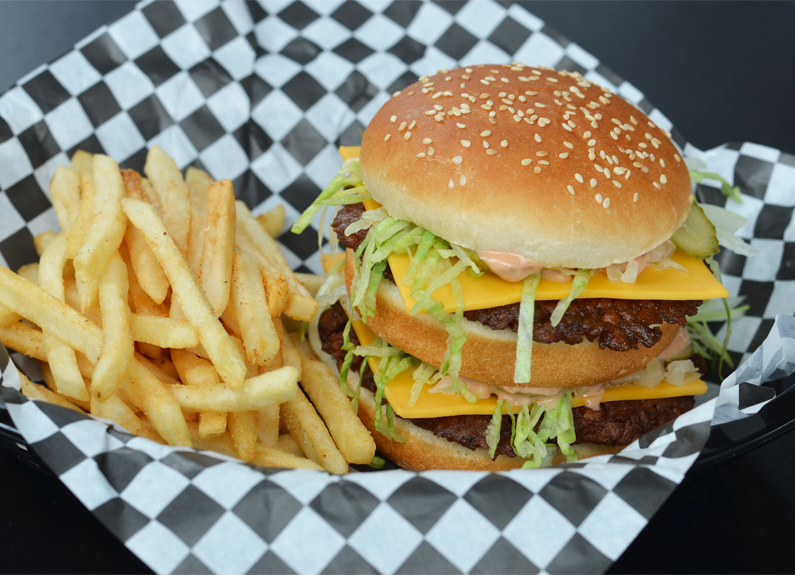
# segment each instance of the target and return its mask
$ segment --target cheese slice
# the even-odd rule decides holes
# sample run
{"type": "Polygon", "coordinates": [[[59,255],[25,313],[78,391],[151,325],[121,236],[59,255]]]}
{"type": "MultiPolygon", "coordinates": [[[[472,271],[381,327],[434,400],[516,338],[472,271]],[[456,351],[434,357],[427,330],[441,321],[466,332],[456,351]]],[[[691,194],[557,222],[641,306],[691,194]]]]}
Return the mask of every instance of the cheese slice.
{"type": "MultiPolygon", "coordinates": [[[[386,384],[384,394],[397,415],[405,419],[440,417],[456,415],[491,415],[496,408],[497,398],[493,396],[470,403],[457,394],[428,393],[429,386],[424,386],[414,406],[408,405],[413,384],[413,370],[406,370],[386,384]]],[[[648,388],[638,385],[626,385],[607,388],[600,402],[666,398],[706,394],[707,386],[703,381],[697,380],[685,386],[677,386],[664,381],[653,388],[648,388]]],[[[351,323],[362,345],[368,345],[377,337],[362,321],[355,320],[351,323]]],[[[378,373],[380,358],[370,358],[369,364],[374,373],[378,373]]],[[[572,407],[584,406],[586,401],[583,397],[573,396],[572,407]]],[[[520,408],[515,406],[514,411],[519,412],[520,408]]]]}

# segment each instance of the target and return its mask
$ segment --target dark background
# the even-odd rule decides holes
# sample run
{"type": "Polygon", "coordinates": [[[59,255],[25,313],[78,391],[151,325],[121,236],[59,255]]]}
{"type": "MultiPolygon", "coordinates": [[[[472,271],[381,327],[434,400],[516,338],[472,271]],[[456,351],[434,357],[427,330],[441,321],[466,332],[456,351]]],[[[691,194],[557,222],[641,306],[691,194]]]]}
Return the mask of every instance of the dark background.
{"type": "MultiPolygon", "coordinates": [[[[752,141],[795,154],[795,114],[791,103],[795,97],[795,33],[795,3],[758,2],[521,2],[525,7],[640,89],[695,147],[706,149],[731,141],[752,141]]],[[[710,472],[686,479],[610,572],[795,572],[795,560],[790,551],[795,514],[795,431],[710,472]]],[[[148,570],[107,531],[57,480],[26,466],[0,450],[0,572],[144,572],[148,570]]],[[[0,1],[0,92],[11,86],[16,80],[68,50],[76,41],[133,9],[133,1],[11,1],[0,1]]]]}

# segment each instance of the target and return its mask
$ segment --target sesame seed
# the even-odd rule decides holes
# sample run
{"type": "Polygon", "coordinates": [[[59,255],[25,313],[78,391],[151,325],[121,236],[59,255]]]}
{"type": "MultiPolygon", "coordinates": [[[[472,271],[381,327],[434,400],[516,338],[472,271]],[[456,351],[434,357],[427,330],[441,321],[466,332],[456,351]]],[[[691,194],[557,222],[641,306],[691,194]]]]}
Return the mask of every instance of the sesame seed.
{"type": "Polygon", "coordinates": [[[503,147],[507,147],[508,145],[508,141],[506,140],[504,140],[499,144],[503,147]]]}
{"type": "Polygon", "coordinates": [[[596,121],[592,121],[591,124],[592,127],[594,128],[598,128],[598,123],[596,121]]]}
{"type": "Polygon", "coordinates": [[[461,123],[458,123],[455,125],[459,128],[463,128],[462,129],[466,127],[465,125],[461,123]]]}
{"type": "Polygon", "coordinates": [[[416,120],[412,120],[411,124],[408,127],[409,130],[413,129],[416,125],[416,120]]]}
{"type": "Polygon", "coordinates": [[[564,123],[562,125],[564,129],[565,129],[570,132],[572,131],[572,129],[568,124],[564,123]]]}
{"type": "Polygon", "coordinates": [[[432,143],[432,139],[427,137],[423,139],[423,144],[427,145],[431,143],[432,143]]]}
{"type": "Polygon", "coordinates": [[[453,180],[451,177],[448,183],[448,187],[449,189],[453,189],[455,185],[453,180]]]}
{"type": "Polygon", "coordinates": [[[444,121],[445,115],[440,113],[433,117],[438,122],[444,121]]]}
{"type": "Polygon", "coordinates": [[[598,164],[594,164],[595,169],[600,172],[604,171],[603,170],[603,168],[598,164]]]}
{"type": "Polygon", "coordinates": [[[559,156],[560,158],[564,158],[564,159],[568,157],[569,156],[568,152],[563,152],[565,153],[560,153],[559,156]]]}
{"type": "Polygon", "coordinates": [[[537,174],[539,174],[541,172],[541,168],[538,166],[537,165],[534,169],[534,173],[537,174]]]}
{"type": "Polygon", "coordinates": [[[665,174],[662,174],[660,177],[660,181],[662,184],[666,184],[667,182],[667,178],[665,174]]]}
{"type": "Polygon", "coordinates": [[[501,81],[505,83],[509,83],[509,80],[507,78],[503,77],[501,77],[501,81]]]}
{"type": "Polygon", "coordinates": [[[393,93],[393,97],[396,97],[400,95],[402,93],[399,91],[397,91],[393,93]]]}
{"type": "Polygon", "coordinates": [[[548,77],[544,79],[550,82],[557,83],[558,81],[558,79],[549,77],[548,77]]]}
{"type": "Polygon", "coordinates": [[[490,130],[484,130],[486,131],[481,132],[480,136],[482,137],[486,137],[492,134],[490,130]]]}
{"type": "Polygon", "coordinates": [[[606,169],[602,172],[608,180],[609,179],[611,178],[610,170],[606,169]]]}
{"type": "Polygon", "coordinates": [[[637,202],[639,198],[639,194],[636,192],[633,197],[633,202],[637,202]]]}
{"type": "Polygon", "coordinates": [[[473,69],[469,67],[464,70],[469,74],[471,74],[473,71],[473,69]]]}
{"type": "Polygon", "coordinates": [[[573,144],[567,141],[564,141],[563,143],[565,147],[570,148],[568,149],[573,149],[573,144]]]}
{"type": "Polygon", "coordinates": [[[680,157],[677,152],[677,154],[675,154],[675,158],[677,162],[681,162],[681,158],[680,157]]]}
{"type": "Polygon", "coordinates": [[[399,132],[401,132],[406,129],[407,125],[407,123],[406,122],[402,122],[398,128],[399,132]]]}
{"type": "Polygon", "coordinates": [[[544,104],[536,102],[534,105],[539,108],[546,108],[546,106],[544,104]]]}
{"type": "Polygon", "coordinates": [[[537,162],[541,165],[549,165],[549,162],[545,160],[540,160],[537,162]]]}
{"type": "Polygon", "coordinates": [[[665,163],[663,159],[661,158],[660,158],[659,162],[661,166],[661,167],[665,168],[665,163]]]}
{"type": "Polygon", "coordinates": [[[481,83],[489,87],[490,83],[484,79],[481,79],[480,82],[481,83]]]}
{"type": "Polygon", "coordinates": [[[448,76],[446,78],[445,76],[445,81],[449,81],[448,82],[452,80],[452,77],[448,76]]]}
{"type": "Polygon", "coordinates": [[[429,156],[433,156],[434,152],[434,148],[433,147],[429,147],[427,151],[427,155],[429,156]]]}
{"type": "Polygon", "coordinates": [[[572,120],[568,120],[567,124],[572,128],[576,127],[576,125],[572,120]]]}
{"type": "Polygon", "coordinates": [[[608,208],[610,204],[610,200],[609,198],[605,198],[602,204],[604,208],[608,208]]]}
{"type": "Polygon", "coordinates": [[[426,154],[423,152],[421,152],[416,155],[417,158],[422,158],[426,157],[426,154]]]}
{"type": "Polygon", "coordinates": [[[613,184],[618,188],[621,188],[622,186],[622,184],[616,180],[612,180],[613,184]]]}
{"type": "Polygon", "coordinates": [[[596,142],[596,140],[594,139],[590,139],[587,144],[590,148],[591,147],[595,146],[596,142]]]}
{"type": "Polygon", "coordinates": [[[463,160],[461,156],[456,156],[452,158],[453,163],[457,164],[461,164],[463,160]]]}
{"type": "Polygon", "coordinates": [[[410,96],[414,95],[415,92],[413,91],[411,91],[407,94],[410,96]]]}
{"type": "Polygon", "coordinates": [[[462,146],[468,148],[471,146],[471,142],[468,140],[461,140],[460,142],[462,146]]]}
{"type": "Polygon", "coordinates": [[[601,204],[603,200],[603,198],[601,194],[597,193],[595,196],[597,203],[601,204]]]}
{"type": "Polygon", "coordinates": [[[521,161],[521,164],[524,166],[530,165],[528,164],[532,163],[532,159],[526,158],[521,161]]]}
{"type": "Polygon", "coordinates": [[[406,131],[406,133],[404,135],[404,140],[409,140],[411,137],[411,133],[410,131],[406,131]]]}
{"type": "Polygon", "coordinates": [[[397,118],[394,114],[390,119],[391,123],[396,123],[397,118]]]}
{"type": "Polygon", "coordinates": [[[567,189],[571,195],[574,195],[575,193],[575,191],[572,185],[568,185],[567,188],[567,189]]]}
{"type": "Polygon", "coordinates": [[[489,155],[494,155],[498,153],[497,151],[492,149],[489,149],[485,152],[489,155]]]}
{"type": "Polygon", "coordinates": [[[462,186],[466,185],[466,177],[462,175],[460,178],[459,183],[462,186]]]}
{"type": "Polygon", "coordinates": [[[631,173],[630,169],[629,171],[628,169],[625,174],[625,180],[628,180],[631,173]]]}
{"type": "Polygon", "coordinates": [[[545,151],[538,151],[540,152],[536,152],[536,156],[540,157],[544,157],[548,155],[549,154],[545,151]]]}
{"type": "Polygon", "coordinates": [[[627,170],[626,168],[620,167],[615,167],[613,170],[615,174],[620,175],[624,174],[627,170]]]}
{"type": "MultiPolygon", "coordinates": [[[[496,81],[496,78],[492,76],[488,76],[484,78],[488,81],[496,81]]],[[[492,73],[499,73],[496,71],[492,71],[492,73]]]]}
{"type": "Polygon", "coordinates": [[[442,105],[436,104],[435,106],[434,104],[434,109],[441,112],[444,109],[442,105]]]}
{"type": "Polygon", "coordinates": [[[434,110],[427,110],[424,114],[427,116],[435,115],[436,113],[436,111],[434,110]]]}
{"type": "Polygon", "coordinates": [[[489,145],[487,141],[485,140],[483,140],[483,147],[485,148],[489,148],[489,145]]]}
{"type": "Polygon", "coordinates": [[[542,139],[539,134],[535,134],[534,139],[538,142],[540,143],[542,140],[542,139]]]}
{"type": "Polygon", "coordinates": [[[580,183],[584,183],[584,179],[582,175],[578,173],[575,173],[575,179],[580,183]]]}
{"type": "Polygon", "coordinates": [[[391,138],[391,134],[387,134],[384,139],[385,142],[389,140],[391,138]]]}
{"type": "Polygon", "coordinates": [[[583,138],[590,138],[592,134],[591,133],[590,131],[585,131],[587,132],[583,133],[583,138]]]}
{"type": "Polygon", "coordinates": [[[614,132],[610,132],[610,136],[615,140],[618,140],[618,137],[614,132]]]}
{"type": "Polygon", "coordinates": [[[593,177],[590,181],[590,184],[592,188],[596,187],[597,183],[597,180],[594,178],[593,177]]]}
{"type": "Polygon", "coordinates": [[[638,125],[638,121],[636,120],[634,116],[630,116],[630,119],[633,124],[638,125]]]}
{"type": "Polygon", "coordinates": [[[656,189],[661,190],[661,185],[657,182],[653,182],[653,184],[656,189]]]}

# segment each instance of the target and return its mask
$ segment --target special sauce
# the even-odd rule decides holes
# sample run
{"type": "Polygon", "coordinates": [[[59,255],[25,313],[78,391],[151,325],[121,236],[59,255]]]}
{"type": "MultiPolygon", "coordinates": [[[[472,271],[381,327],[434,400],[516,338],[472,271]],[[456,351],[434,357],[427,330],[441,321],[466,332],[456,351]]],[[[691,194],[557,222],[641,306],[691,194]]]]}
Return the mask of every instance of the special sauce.
{"type": "Polygon", "coordinates": [[[510,282],[518,282],[523,280],[530,275],[537,272],[542,271],[542,278],[550,281],[563,283],[570,281],[571,277],[565,273],[555,270],[544,270],[544,266],[530,259],[518,254],[507,252],[483,251],[478,253],[478,256],[489,266],[490,270],[503,280],[510,282]]]}

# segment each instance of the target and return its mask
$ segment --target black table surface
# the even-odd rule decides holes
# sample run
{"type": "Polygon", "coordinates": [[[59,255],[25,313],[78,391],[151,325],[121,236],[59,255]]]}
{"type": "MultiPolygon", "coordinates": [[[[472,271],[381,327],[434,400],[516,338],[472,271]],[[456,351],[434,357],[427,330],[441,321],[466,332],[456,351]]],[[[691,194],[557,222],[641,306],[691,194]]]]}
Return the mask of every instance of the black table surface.
{"type": "MultiPolygon", "coordinates": [[[[639,88],[665,114],[692,144],[704,150],[731,141],[752,141],[795,154],[795,114],[791,103],[795,92],[795,34],[795,3],[563,2],[525,2],[527,8],[639,88]]],[[[609,572],[795,572],[795,562],[790,548],[795,520],[795,430],[705,474],[687,478],[609,572]]],[[[150,571],[107,531],[60,482],[0,451],[0,572],[136,573],[150,571]]],[[[7,1],[0,2],[0,91],[41,64],[54,59],[95,29],[120,17],[135,6],[133,2],[65,1],[7,1]]]]}

